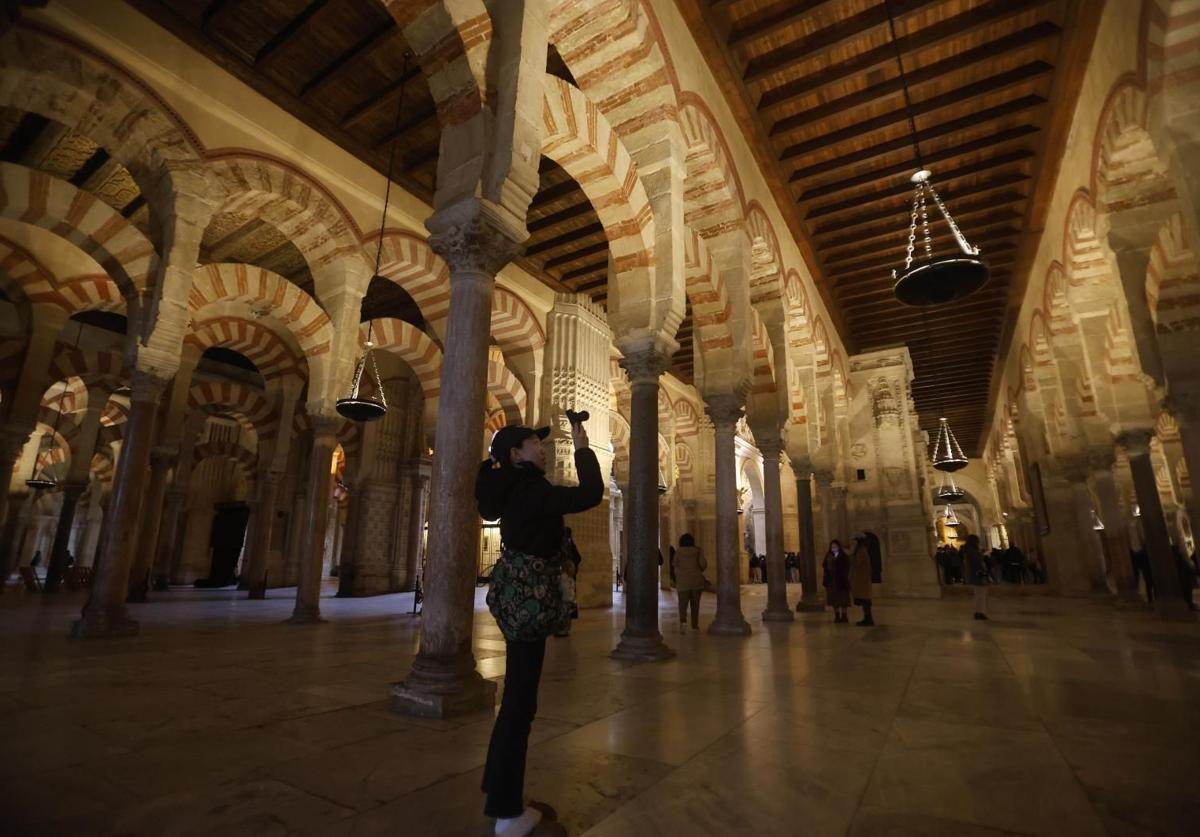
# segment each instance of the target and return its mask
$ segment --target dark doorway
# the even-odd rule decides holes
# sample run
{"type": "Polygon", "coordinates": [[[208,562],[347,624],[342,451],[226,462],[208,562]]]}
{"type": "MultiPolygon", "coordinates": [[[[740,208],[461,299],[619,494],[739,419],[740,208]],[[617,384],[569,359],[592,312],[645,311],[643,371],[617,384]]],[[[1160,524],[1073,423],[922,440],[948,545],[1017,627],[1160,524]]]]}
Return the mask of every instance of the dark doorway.
{"type": "Polygon", "coordinates": [[[210,532],[211,565],[209,578],[195,581],[196,587],[218,587],[230,585],[236,582],[235,574],[238,558],[241,552],[249,516],[249,506],[243,502],[216,504],[210,532]]]}

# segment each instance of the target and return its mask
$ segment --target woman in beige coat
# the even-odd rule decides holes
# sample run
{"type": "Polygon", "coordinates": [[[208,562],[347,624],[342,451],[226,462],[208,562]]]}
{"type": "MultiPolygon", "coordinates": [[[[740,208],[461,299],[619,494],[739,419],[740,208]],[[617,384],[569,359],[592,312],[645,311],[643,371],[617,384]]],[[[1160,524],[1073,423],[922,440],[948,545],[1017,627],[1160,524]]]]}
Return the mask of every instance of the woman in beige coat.
{"type": "Polygon", "coordinates": [[[686,627],[688,607],[691,607],[691,624],[693,629],[698,629],[698,618],[701,595],[705,586],[703,571],[707,568],[707,564],[701,552],[696,546],[692,535],[686,533],[681,536],[679,549],[675,552],[674,565],[681,628],[686,627]]]}
{"type": "Polygon", "coordinates": [[[866,536],[862,533],[856,533],[855,538],[855,545],[850,561],[850,582],[851,592],[854,602],[863,608],[863,619],[856,623],[859,626],[871,626],[875,624],[872,617],[872,575],[870,551],[867,545],[866,536]]]}

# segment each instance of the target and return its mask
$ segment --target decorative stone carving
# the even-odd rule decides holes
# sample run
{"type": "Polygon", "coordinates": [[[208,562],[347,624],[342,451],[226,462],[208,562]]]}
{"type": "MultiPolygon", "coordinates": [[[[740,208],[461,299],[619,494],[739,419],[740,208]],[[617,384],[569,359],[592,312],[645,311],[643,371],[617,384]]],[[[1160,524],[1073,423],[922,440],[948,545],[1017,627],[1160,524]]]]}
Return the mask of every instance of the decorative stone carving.
{"type": "Polygon", "coordinates": [[[657,385],[658,379],[669,367],[669,357],[662,352],[652,349],[635,352],[621,358],[619,362],[621,368],[625,370],[631,385],[644,384],[652,384],[657,385]]]}
{"type": "Polygon", "coordinates": [[[744,406],[743,399],[736,395],[728,394],[709,395],[705,400],[706,412],[716,430],[731,430],[744,416],[744,406]]]}
{"type": "Polygon", "coordinates": [[[484,216],[478,202],[465,202],[440,210],[428,220],[427,225],[431,232],[429,245],[450,266],[452,282],[460,274],[482,274],[493,277],[518,254],[522,242],[484,216]]]}

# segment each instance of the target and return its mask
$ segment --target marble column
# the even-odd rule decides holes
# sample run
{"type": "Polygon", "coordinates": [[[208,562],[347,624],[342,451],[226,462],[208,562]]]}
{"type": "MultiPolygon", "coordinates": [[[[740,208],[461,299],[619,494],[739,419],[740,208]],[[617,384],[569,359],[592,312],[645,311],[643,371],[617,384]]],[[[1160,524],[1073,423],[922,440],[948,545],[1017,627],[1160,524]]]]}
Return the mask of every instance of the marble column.
{"type": "Polygon", "coordinates": [[[260,475],[251,533],[251,540],[245,569],[243,573],[246,588],[250,599],[265,599],[265,576],[273,531],[278,489],[282,474],[269,470],[260,475]]]}
{"type": "Polygon", "coordinates": [[[820,612],[824,610],[824,603],[819,590],[811,488],[812,479],[806,469],[796,480],[799,511],[800,565],[802,588],[802,598],[795,609],[801,612],[820,612]]]}
{"type": "Polygon", "coordinates": [[[627,354],[620,361],[630,380],[631,396],[629,454],[629,486],[626,502],[626,528],[628,543],[628,558],[625,583],[625,626],[621,640],[612,653],[613,658],[627,660],[659,660],[672,656],[675,652],[666,646],[659,631],[658,610],[658,542],[659,518],[658,473],[658,405],[659,379],[669,364],[669,358],[655,347],[627,354]]]}
{"type": "Polygon", "coordinates": [[[71,531],[74,522],[76,510],[79,499],[87,487],[87,482],[64,482],[62,486],[62,501],[51,554],[43,587],[44,593],[54,593],[59,590],[63,574],[67,567],[67,555],[71,531]]]}
{"type": "Polygon", "coordinates": [[[1149,554],[1154,579],[1155,593],[1154,607],[1162,620],[1169,621],[1195,621],[1195,616],[1187,607],[1181,592],[1177,570],[1170,546],[1169,538],[1150,454],[1150,442],[1154,432],[1150,428],[1123,432],[1117,440],[1127,453],[1146,540],[1145,547],[1149,554]]]}
{"type": "MultiPolygon", "coordinates": [[[[59,588],[62,576],[67,566],[67,555],[79,499],[88,486],[92,460],[100,428],[101,415],[111,393],[105,388],[93,385],[87,389],[87,402],[72,447],[70,463],[66,477],[63,482],[63,499],[55,539],[44,585],[44,593],[55,593],[59,588]]],[[[82,566],[82,554],[77,554],[76,558],[82,566]]]]}
{"type": "Polygon", "coordinates": [[[492,301],[496,274],[517,253],[518,243],[493,222],[479,214],[461,221],[436,215],[429,222],[431,247],[449,263],[450,296],[431,481],[428,567],[422,579],[424,599],[419,652],[407,677],[392,688],[392,707],[398,712],[440,718],[494,707],[496,684],[477,672],[472,647],[475,583],[477,579],[480,520],[474,497],[474,483],[480,460],[492,301]]]}
{"type": "Polygon", "coordinates": [[[741,536],[737,512],[736,485],[735,432],[737,423],[743,414],[742,400],[738,395],[726,394],[706,397],[706,411],[714,426],[717,539],[717,614],[708,632],[716,634],[747,635],[752,631],[741,612],[739,573],[740,540],[741,536]]]}
{"type": "Polygon", "coordinates": [[[786,570],[784,554],[784,527],[780,464],[782,445],[780,439],[765,437],[756,439],[763,458],[764,488],[766,522],[768,603],[762,615],[764,621],[788,622],[794,620],[794,616],[787,602],[786,585],[786,570]]]}
{"type": "Polygon", "coordinates": [[[329,500],[332,490],[332,458],[337,446],[336,433],[341,421],[340,417],[316,414],[312,416],[313,434],[307,481],[308,493],[305,514],[305,529],[300,539],[298,561],[299,576],[294,611],[288,622],[295,624],[308,624],[324,622],[320,614],[320,598],[322,579],[322,567],[325,550],[329,500]]]}
{"type": "Polygon", "coordinates": [[[91,595],[79,619],[72,625],[71,636],[78,639],[129,636],[138,634],[138,623],[128,617],[125,602],[131,568],[137,546],[138,518],[145,490],[144,475],[148,467],[159,401],[167,384],[163,378],[138,370],[133,373],[130,413],[126,425],[114,479],[108,514],[109,522],[91,595]]]}
{"type": "Polygon", "coordinates": [[[853,551],[853,533],[850,529],[848,506],[848,490],[845,484],[839,481],[832,484],[831,497],[833,505],[833,522],[837,529],[835,537],[842,541],[844,547],[849,551],[853,551]]]}
{"type": "Polygon", "coordinates": [[[1194,538],[1200,548],[1200,394],[1190,394],[1184,395],[1173,395],[1168,397],[1168,406],[1177,422],[1183,455],[1190,481],[1190,491],[1185,493],[1184,499],[1194,538]]]}
{"type": "MultiPolygon", "coordinates": [[[[814,560],[819,552],[822,559],[832,540],[845,537],[836,533],[836,513],[834,508],[833,491],[833,474],[828,471],[819,471],[814,473],[814,479],[816,483],[817,495],[820,501],[821,513],[822,537],[817,543],[814,552],[814,560]]],[[[848,546],[843,543],[843,549],[848,546]]]]}
{"type": "Polygon", "coordinates": [[[1117,602],[1125,604],[1140,604],[1137,582],[1133,574],[1130,558],[1130,540],[1127,521],[1120,502],[1120,495],[1112,468],[1114,457],[1110,450],[1089,459],[1091,483],[1099,505],[1099,515],[1105,527],[1102,534],[1107,545],[1108,559],[1108,581],[1116,592],[1117,602]]]}
{"type": "Polygon", "coordinates": [[[1094,528],[1094,501],[1088,488],[1086,463],[1072,460],[1067,467],[1067,476],[1071,483],[1072,501],[1075,517],[1078,548],[1069,559],[1077,562],[1079,574],[1084,577],[1091,594],[1109,594],[1102,543],[1099,534],[1094,528]]]}
{"type": "Polygon", "coordinates": [[[176,450],[170,447],[156,447],[151,451],[150,462],[149,489],[143,503],[141,525],[134,561],[130,575],[127,601],[143,603],[147,600],[164,509],[164,503],[168,473],[175,462],[176,450]]]}

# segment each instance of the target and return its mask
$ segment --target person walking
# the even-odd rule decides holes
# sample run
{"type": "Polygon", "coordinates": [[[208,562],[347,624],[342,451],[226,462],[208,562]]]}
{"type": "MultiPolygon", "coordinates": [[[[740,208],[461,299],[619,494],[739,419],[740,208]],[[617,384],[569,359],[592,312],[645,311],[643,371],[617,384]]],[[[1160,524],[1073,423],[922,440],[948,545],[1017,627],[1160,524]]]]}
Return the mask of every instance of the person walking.
{"type": "Polygon", "coordinates": [[[973,585],[974,595],[975,619],[981,621],[987,621],[987,592],[990,581],[989,570],[987,563],[980,547],[978,535],[972,534],[967,537],[966,543],[962,551],[968,575],[968,583],[973,585]]]}
{"type": "Polygon", "coordinates": [[[705,584],[703,572],[708,566],[702,553],[695,544],[694,538],[689,532],[681,535],[679,547],[675,552],[676,587],[679,605],[679,616],[681,630],[686,628],[689,607],[691,614],[691,628],[698,630],[699,607],[705,584]]]}
{"type": "Polygon", "coordinates": [[[502,837],[552,837],[566,834],[549,805],[524,802],[524,782],[528,740],[537,707],[537,697],[547,637],[568,622],[571,614],[562,597],[561,577],[564,563],[564,515],[581,512],[599,505],[603,496],[604,478],[582,422],[573,422],[571,427],[578,486],[554,486],[546,479],[543,442],[550,428],[534,429],[519,425],[507,425],[493,436],[489,459],[482,464],[476,479],[475,495],[480,515],[487,520],[500,519],[501,553],[492,575],[486,601],[506,640],[506,664],[504,693],[490,739],[481,788],[486,795],[484,815],[495,819],[494,832],[502,837]]]}
{"type": "Polygon", "coordinates": [[[855,604],[863,608],[863,618],[855,624],[867,628],[875,625],[872,613],[872,568],[870,552],[865,534],[860,532],[855,534],[855,545],[853,553],[849,560],[849,570],[848,574],[851,594],[855,604]]]}
{"type": "Polygon", "coordinates": [[[823,583],[826,589],[826,601],[835,611],[834,623],[848,623],[848,608],[850,604],[850,559],[837,539],[831,542],[823,563],[823,583]]]}

